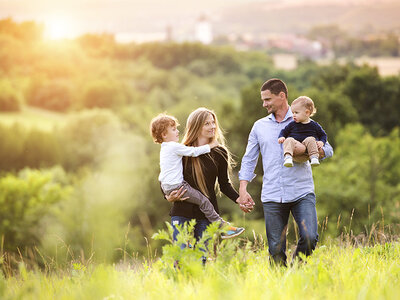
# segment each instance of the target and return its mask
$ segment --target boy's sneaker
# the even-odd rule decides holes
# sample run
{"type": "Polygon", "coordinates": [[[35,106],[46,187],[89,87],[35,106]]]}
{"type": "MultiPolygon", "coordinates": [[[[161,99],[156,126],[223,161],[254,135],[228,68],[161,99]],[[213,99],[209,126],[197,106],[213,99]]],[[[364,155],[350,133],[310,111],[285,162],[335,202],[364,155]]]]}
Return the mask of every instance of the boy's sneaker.
{"type": "Polygon", "coordinates": [[[284,162],[284,166],[287,167],[293,167],[293,160],[291,156],[287,156],[286,158],[285,156],[284,162]]]}
{"type": "Polygon", "coordinates": [[[226,231],[222,233],[221,236],[222,239],[228,239],[236,237],[243,233],[245,230],[244,228],[240,227],[235,227],[229,224],[226,224],[228,225],[224,228],[225,230],[226,231]]]}
{"type": "Polygon", "coordinates": [[[315,167],[320,165],[319,159],[315,157],[314,157],[312,158],[311,159],[311,166],[315,167]]]}

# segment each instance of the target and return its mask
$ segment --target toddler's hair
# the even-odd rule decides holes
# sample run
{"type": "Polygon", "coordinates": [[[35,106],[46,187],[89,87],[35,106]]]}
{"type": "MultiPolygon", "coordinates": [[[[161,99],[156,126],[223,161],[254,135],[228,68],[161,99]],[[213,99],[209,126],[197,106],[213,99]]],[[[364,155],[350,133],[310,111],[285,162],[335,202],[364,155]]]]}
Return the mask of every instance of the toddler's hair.
{"type": "Polygon", "coordinates": [[[162,113],[157,116],[151,120],[150,127],[150,131],[152,136],[155,143],[157,143],[161,144],[163,141],[162,134],[166,132],[168,128],[174,126],[178,127],[179,126],[179,122],[178,121],[175,117],[162,113]]]}
{"type": "Polygon", "coordinates": [[[292,106],[293,104],[297,104],[301,105],[307,109],[311,112],[310,116],[313,116],[317,111],[314,105],[314,103],[312,99],[310,97],[306,96],[301,96],[297,98],[292,102],[292,106]]]}

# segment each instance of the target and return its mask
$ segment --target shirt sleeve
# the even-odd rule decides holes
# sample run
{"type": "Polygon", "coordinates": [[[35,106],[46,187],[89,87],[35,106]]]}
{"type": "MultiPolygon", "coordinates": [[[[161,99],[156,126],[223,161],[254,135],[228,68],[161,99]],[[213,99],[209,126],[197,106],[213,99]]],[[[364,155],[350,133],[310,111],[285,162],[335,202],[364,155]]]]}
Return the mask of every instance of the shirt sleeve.
{"type": "Polygon", "coordinates": [[[324,150],[325,156],[321,159],[323,160],[327,158],[328,158],[332,157],[334,152],[332,147],[327,140],[325,144],[322,148],[324,150]]]}
{"type": "Polygon", "coordinates": [[[254,173],[255,167],[256,167],[260,151],[260,147],[259,145],[255,127],[257,125],[253,125],[253,127],[249,135],[248,142],[245,153],[242,159],[241,166],[239,173],[239,180],[245,180],[250,182],[257,176],[254,173]]]}
{"type": "Polygon", "coordinates": [[[234,202],[236,203],[236,201],[239,196],[239,195],[232,185],[229,178],[228,171],[227,153],[226,153],[225,149],[219,147],[220,151],[218,153],[218,182],[221,192],[224,194],[234,202]]]}
{"type": "Polygon", "coordinates": [[[209,144],[197,147],[186,146],[179,143],[174,144],[175,152],[179,155],[183,156],[187,156],[196,157],[206,153],[209,153],[211,150],[209,144]]]}
{"type": "Polygon", "coordinates": [[[327,141],[327,135],[323,128],[322,127],[319,123],[315,122],[315,124],[317,131],[318,136],[320,141],[322,141],[325,145],[327,141]]]}

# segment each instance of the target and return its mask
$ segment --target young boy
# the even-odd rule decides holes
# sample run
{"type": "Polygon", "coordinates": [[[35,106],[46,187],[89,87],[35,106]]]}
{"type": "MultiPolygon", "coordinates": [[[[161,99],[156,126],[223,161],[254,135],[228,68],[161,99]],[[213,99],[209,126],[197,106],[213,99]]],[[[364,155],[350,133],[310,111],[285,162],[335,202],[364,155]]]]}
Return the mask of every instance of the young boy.
{"type": "Polygon", "coordinates": [[[283,143],[284,157],[284,166],[289,167],[293,167],[293,153],[296,141],[300,142],[305,146],[311,162],[311,166],[319,166],[319,149],[324,146],[327,140],[327,135],[321,126],[316,122],[310,119],[311,116],[315,114],[316,110],[312,99],[306,96],[300,96],[292,102],[291,107],[294,121],[288,124],[280,133],[278,140],[279,144],[283,143]]]}
{"type": "Polygon", "coordinates": [[[190,147],[178,143],[179,139],[179,130],[176,128],[180,125],[175,117],[164,114],[160,114],[152,120],[150,126],[151,134],[155,143],[161,144],[160,159],[160,170],[159,179],[163,192],[168,196],[172,191],[177,190],[183,186],[187,190],[184,196],[189,197],[186,201],[198,205],[201,210],[210,222],[219,222],[223,225],[226,232],[222,234],[221,238],[226,239],[235,237],[244,232],[244,228],[231,226],[228,222],[224,221],[218,214],[209,200],[200,192],[192,187],[184,180],[183,175],[182,156],[188,156],[195,157],[210,152],[212,148],[218,146],[218,142],[214,141],[208,144],[198,147],[190,147]]]}

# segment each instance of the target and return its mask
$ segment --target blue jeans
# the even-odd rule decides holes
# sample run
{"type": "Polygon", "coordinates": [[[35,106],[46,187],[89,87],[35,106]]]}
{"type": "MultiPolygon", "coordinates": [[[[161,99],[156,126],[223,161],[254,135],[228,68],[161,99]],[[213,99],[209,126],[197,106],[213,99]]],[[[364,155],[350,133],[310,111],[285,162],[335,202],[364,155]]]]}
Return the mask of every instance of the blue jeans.
{"type": "MultiPolygon", "coordinates": [[[[201,238],[203,233],[211,222],[206,219],[196,219],[196,224],[194,230],[194,237],[195,237],[197,241],[201,238]]],[[[171,223],[174,229],[173,236],[173,240],[176,241],[177,239],[178,231],[176,227],[176,225],[181,225],[182,227],[184,223],[188,222],[192,219],[180,216],[172,216],[171,219],[171,223]]]]}
{"type": "MultiPolygon", "coordinates": [[[[201,239],[203,233],[211,222],[206,219],[196,219],[196,224],[194,230],[194,237],[195,237],[197,241],[201,239]]],[[[172,216],[171,219],[171,223],[173,227],[174,230],[173,235],[173,240],[175,241],[177,240],[177,236],[179,233],[178,228],[177,230],[176,225],[181,225],[182,227],[185,222],[188,222],[192,219],[180,216],[172,216]]],[[[203,264],[205,264],[206,260],[206,256],[203,256],[202,259],[203,264]]],[[[182,244],[179,248],[184,249],[186,246],[186,244],[182,244]]],[[[201,251],[206,252],[206,249],[200,248],[201,251]]],[[[204,244],[207,246],[207,243],[204,244]]]]}
{"type": "Polygon", "coordinates": [[[310,255],[315,248],[318,240],[318,229],[316,207],[316,198],[314,193],[310,193],[299,199],[293,202],[289,203],[263,202],[263,206],[268,244],[269,248],[269,252],[271,256],[276,263],[286,265],[286,236],[289,214],[291,212],[298,226],[300,237],[293,257],[297,257],[301,252],[307,256],[310,255]]]}

